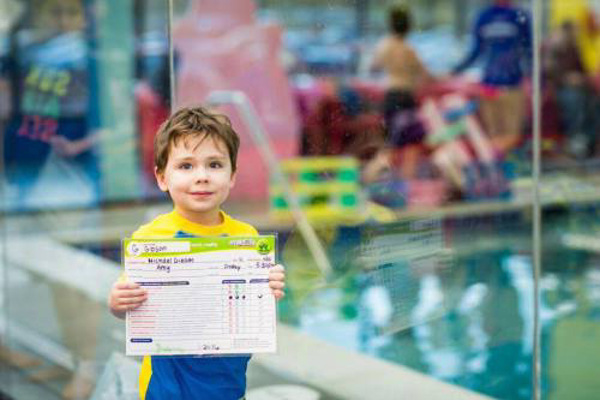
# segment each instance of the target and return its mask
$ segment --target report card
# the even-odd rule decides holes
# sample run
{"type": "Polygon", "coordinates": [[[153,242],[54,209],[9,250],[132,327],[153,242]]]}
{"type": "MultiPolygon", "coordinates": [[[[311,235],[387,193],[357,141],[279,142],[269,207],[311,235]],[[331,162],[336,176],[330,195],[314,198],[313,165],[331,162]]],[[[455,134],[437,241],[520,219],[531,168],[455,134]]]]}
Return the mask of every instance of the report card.
{"type": "Polygon", "coordinates": [[[126,354],[131,356],[148,355],[232,355],[276,351],[276,308],[275,299],[268,285],[269,270],[275,263],[275,236],[217,237],[162,239],[123,239],[123,262],[128,281],[137,283],[148,292],[148,299],[142,306],[126,314],[126,354]]]}

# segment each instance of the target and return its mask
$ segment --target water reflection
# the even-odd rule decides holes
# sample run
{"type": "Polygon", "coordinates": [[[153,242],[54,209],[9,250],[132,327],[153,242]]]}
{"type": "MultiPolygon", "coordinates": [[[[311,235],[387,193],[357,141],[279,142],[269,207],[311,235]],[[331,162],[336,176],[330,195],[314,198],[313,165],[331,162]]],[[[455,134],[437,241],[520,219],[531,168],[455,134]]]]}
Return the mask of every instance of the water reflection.
{"type": "Polygon", "coordinates": [[[70,0],[65,2],[51,1],[40,3],[39,12],[32,12],[34,4],[27,5],[28,9],[11,28],[8,34],[9,50],[5,56],[0,58],[0,79],[5,78],[10,81],[10,90],[6,97],[10,97],[11,105],[4,134],[4,156],[8,186],[8,208],[25,208],[45,206],[59,206],[66,201],[77,204],[90,204],[98,200],[100,188],[99,167],[96,150],[98,130],[97,101],[94,91],[96,84],[95,67],[91,54],[92,37],[86,30],[86,11],[82,1],[70,0]]]}
{"type": "MultiPolygon", "coordinates": [[[[336,344],[416,369],[440,379],[501,399],[529,399],[532,395],[533,305],[533,279],[530,234],[527,224],[514,214],[467,221],[449,221],[443,224],[437,221],[426,230],[411,229],[410,222],[351,228],[360,235],[360,241],[346,242],[346,248],[337,244],[333,255],[354,261],[338,265],[333,277],[316,277],[306,280],[306,253],[292,248],[301,245],[292,233],[284,249],[284,258],[289,271],[290,295],[280,315],[287,322],[295,323],[306,332],[336,344]],[[294,256],[304,254],[301,264],[294,262],[294,256]],[[463,224],[470,224],[470,231],[462,230],[463,224]]],[[[547,272],[542,279],[541,312],[543,331],[543,395],[552,398],[587,398],[581,383],[594,387],[595,381],[578,373],[567,373],[562,360],[577,360],[576,372],[590,367],[593,359],[587,352],[593,353],[593,339],[598,337],[600,274],[594,258],[589,253],[558,246],[547,246],[544,267],[547,272]],[[573,340],[580,340],[576,357],[567,354],[573,340]],[[566,394],[579,393],[575,397],[566,394]]],[[[556,231],[566,222],[557,220],[547,230],[556,231]]],[[[324,239],[336,237],[335,233],[329,232],[324,239]]]]}

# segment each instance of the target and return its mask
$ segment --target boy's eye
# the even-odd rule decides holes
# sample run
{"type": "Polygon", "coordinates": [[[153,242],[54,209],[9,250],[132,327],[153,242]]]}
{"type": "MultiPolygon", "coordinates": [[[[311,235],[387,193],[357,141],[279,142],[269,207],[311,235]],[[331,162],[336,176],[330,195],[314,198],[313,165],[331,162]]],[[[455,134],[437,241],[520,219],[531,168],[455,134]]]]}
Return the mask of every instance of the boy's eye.
{"type": "Polygon", "coordinates": [[[223,166],[223,164],[221,162],[217,161],[213,161],[210,163],[210,167],[213,168],[222,168],[223,166]]]}
{"type": "Polygon", "coordinates": [[[192,168],[192,164],[190,163],[183,163],[181,164],[180,164],[178,168],[180,169],[187,170],[191,169],[192,168]]]}

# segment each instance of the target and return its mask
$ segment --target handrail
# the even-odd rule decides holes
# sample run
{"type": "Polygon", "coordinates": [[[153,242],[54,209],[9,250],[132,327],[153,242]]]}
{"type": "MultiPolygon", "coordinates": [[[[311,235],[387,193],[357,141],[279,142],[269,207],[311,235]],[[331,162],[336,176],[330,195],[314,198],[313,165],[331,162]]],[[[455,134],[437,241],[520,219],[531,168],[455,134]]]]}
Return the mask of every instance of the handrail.
{"type": "Polygon", "coordinates": [[[323,246],[301,206],[283,170],[254,108],[247,96],[242,91],[232,91],[218,90],[210,92],[207,98],[207,102],[209,106],[233,105],[239,113],[242,119],[249,129],[250,134],[262,157],[265,161],[276,183],[282,187],[284,196],[289,205],[292,216],[297,225],[302,236],[306,242],[309,250],[321,272],[327,277],[331,272],[332,268],[323,246]]]}

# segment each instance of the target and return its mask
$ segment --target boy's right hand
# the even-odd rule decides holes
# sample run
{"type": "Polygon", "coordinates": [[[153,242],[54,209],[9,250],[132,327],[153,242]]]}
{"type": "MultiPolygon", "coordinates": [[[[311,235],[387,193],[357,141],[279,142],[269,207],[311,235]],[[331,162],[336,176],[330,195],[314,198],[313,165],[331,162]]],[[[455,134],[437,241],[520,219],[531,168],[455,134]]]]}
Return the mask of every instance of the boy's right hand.
{"type": "Polygon", "coordinates": [[[108,304],[113,314],[118,317],[124,318],[126,312],[137,308],[143,304],[147,299],[148,294],[146,290],[141,288],[137,283],[122,281],[118,281],[113,286],[109,297],[108,304]]]}

